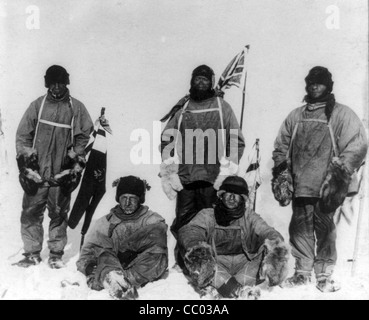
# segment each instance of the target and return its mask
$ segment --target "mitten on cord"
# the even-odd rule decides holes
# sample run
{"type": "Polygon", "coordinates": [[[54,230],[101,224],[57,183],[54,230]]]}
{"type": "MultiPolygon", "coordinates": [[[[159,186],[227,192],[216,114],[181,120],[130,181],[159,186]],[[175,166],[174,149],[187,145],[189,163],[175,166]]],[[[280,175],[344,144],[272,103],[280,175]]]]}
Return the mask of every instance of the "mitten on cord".
{"type": "Polygon", "coordinates": [[[285,244],[281,239],[271,240],[267,239],[264,244],[266,252],[266,254],[262,262],[260,277],[261,279],[265,279],[268,283],[269,286],[276,286],[281,284],[286,278],[288,274],[288,263],[289,253],[288,249],[285,244]]]}
{"type": "Polygon", "coordinates": [[[227,177],[237,175],[239,167],[238,165],[231,161],[226,159],[224,156],[220,161],[220,170],[219,174],[216,179],[213,186],[215,190],[219,190],[222,184],[227,177]]]}
{"type": "Polygon", "coordinates": [[[349,187],[351,180],[351,176],[347,169],[344,165],[338,158],[334,158],[330,164],[328,168],[327,174],[320,191],[320,207],[322,212],[329,213],[335,212],[338,207],[342,205],[348,193],[349,187]]]}
{"type": "Polygon", "coordinates": [[[86,165],[86,161],[84,157],[75,153],[73,150],[70,150],[67,155],[65,162],[62,168],[62,172],[54,176],[54,178],[60,186],[63,193],[67,195],[73,192],[78,186],[81,179],[82,173],[86,165]]]}
{"type": "Polygon", "coordinates": [[[37,193],[39,187],[43,182],[41,177],[39,173],[40,168],[38,162],[38,157],[36,149],[26,148],[22,153],[18,154],[17,158],[16,158],[19,170],[19,181],[22,187],[26,194],[33,196],[37,193]]]}
{"type": "Polygon", "coordinates": [[[132,286],[128,280],[124,277],[123,273],[119,270],[113,270],[108,273],[105,277],[103,281],[104,288],[108,291],[110,296],[114,299],[119,300],[135,300],[138,296],[136,288],[132,286]]]}
{"type": "Polygon", "coordinates": [[[96,280],[96,270],[97,266],[96,263],[90,263],[86,268],[85,270],[86,278],[87,285],[90,289],[98,291],[102,290],[102,288],[98,283],[96,280]]]}
{"type": "Polygon", "coordinates": [[[177,197],[177,192],[184,190],[180,180],[178,173],[179,164],[175,160],[174,158],[170,158],[161,163],[160,169],[160,175],[161,180],[162,188],[164,192],[167,196],[169,200],[173,200],[177,197]]]}
{"type": "Polygon", "coordinates": [[[211,248],[206,242],[202,242],[188,250],[184,258],[184,262],[187,269],[189,273],[194,285],[201,289],[209,285],[213,280],[216,268],[216,262],[213,256],[211,248]]]}
{"type": "Polygon", "coordinates": [[[294,188],[293,187],[293,181],[291,173],[288,167],[287,161],[283,161],[279,166],[273,168],[272,175],[273,173],[272,184],[272,191],[276,200],[278,201],[280,205],[284,207],[289,205],[292,200],[294,188]]]}

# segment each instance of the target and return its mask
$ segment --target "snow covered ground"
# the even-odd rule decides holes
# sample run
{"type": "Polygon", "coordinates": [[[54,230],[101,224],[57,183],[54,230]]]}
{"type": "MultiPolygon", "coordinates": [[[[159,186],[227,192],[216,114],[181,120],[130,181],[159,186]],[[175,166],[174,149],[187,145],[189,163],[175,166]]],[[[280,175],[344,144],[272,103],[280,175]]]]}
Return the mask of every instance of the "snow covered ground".
{"type": "MultiPolygon", "coordinates": [[[[345,1],[317,0],[302,1],[290,0],[192,0],[185,1],[89,0],[22,0],[12,1],[0,0],[0,86],[3,90],[0,96],[0,105],[4,135],[0,136],[0,299],[81,299],[85,300],[110,299],[106,291],[94,292],[87,289],[83,276],[76,271],[80,240],[80,225],[74,230],[68,230],[69,243],[65,251],[66,269],[52,270],[47,267],[47,233],[49,220],[45,212],[45,243],[42,255],[44,262],[35,268],[23,269],[10,265],[21,259],[23,250],[20,232],[20,219],[22,195],[15,158],[15,132],[22,116],[31,102],[45,93],[43,78],[46,69],[53,64],[63,65],[71,75],[71,94],[84,103],[95,121],[103,106],[113,131],[113,136],[108,135],[108,156],[107,193],[97,209],[94,219],[104,216],[115,204],[112,182],[121,176],[131,174],[146,179],[153,188],[147,195],[147,204],[165,218],[169,226],[173,221],[175,203],[168,200],[162,191],[158,176],[159,164],[134,165],[129,155],[137,142],[130,139],[132,132],[140,128],[149,133],[151,158],[158,145],[157,137],[153,137],[153,122],[165,115],[176,102],[188,92],[192,69],[204,63],[214,68],[217,80],[228,63],[246,44],[250,44],[244,130],[247,146],[247,156],[252,154],[251,149],[256,138],[260,138],[262,184],[258,192],[256,211],[288,240],[288,227],[292,212],[291,207],[281,208],[274,199],[270,187],[273,143],[282,122],[292,109],[298,107],[305,93],[304,78],[312,67],[322,64],[332,72],[334,81],[334,92],[338,101],[351,107],[362,120],[368,117],[368,4],[366,0],[345,1]],[[40,25],[28,26],[37,22],[38,16],[40,25]]],[[[369,209],[367,192],[365,209],[361,224],[356,275],[351,277],[351,267],[357,228],[358,203],[355,199],[355,213],[351,223],[342,222],[338,227],[338,263],[335,275],[342,285],[341,291],[331,294],[321,294],[313,285],[297,289],[276,289],[262,294],[262,299],[304,300],[313,299],[369,299],[369,209]]],[[[139,291],[140,299],[168,300],[175,299],[194,300],[199,299],[182,274],[171,268],[167,278],[148,285],[139,291]]],[[[241,113],[241,92],[233,88],[226,92],[225,98],[231,105],[238,119],[241,113]]],[[[173,236],[169,233],[170,268],[174,265],[173,252],[175,244],[173,236]]],[[[291,257],[289,270],[292,276],[294,263],[291,257]]]]}
{"type": "MultiPolygon", "coordinates": [[[[45,231],[45,243],[42,255],[43,261],[39,266],[26,269],[15,267],[10,265],[22,258],[22,242],[20,236],[20,217],[22,192],[17,180],[17,172],[15,167],[6,170],[2,169],[0,188],[0,258],[0,299],[9,300],[44,300],[106,300],[110,299],[106,291],[97,292],[89,290],[85,283],[85,277],[76,270],[76,262],[78,258],[80,238],[80,228],[78,227],[74,230],[68,230],[69,243],[66,248],[64,258],[67,265],[63,270],[51,270],[46,263],[48,255],[46,240],[47,240],[47,227],[49,220],[46,215],[44,223],[45,231]]],[[[324,300],[337,299],[342,300],[355,299],[369,299],[368,219],[369,215],[365,214],[361,231],[359,257],[355,276],[351,277],[351,263],[346,261],[352,257],[356,226],[356,222],[352,221],[352,226],[346,225],[339,225],[338,241],[339,259],[335,275],[342,285],[341,291],[330,294],[322,294],[312,285],[303,288],[289,289],[275,288],[271,291],[262,293],[261,299],[272,300],[324,300]]],[[[148,285],[139,291],[139,299],[148,300],[199,300],[200,298],[188,284],[184,276],[171,267],[166,278],[148,285]]],[[[170,224],[173,216],[172,211],[174,204],[165,199],[160,189],[160,182],[158,178],[153,184],[153,190],[160,197],[161,201],[153,201],[155,195],[149,195],[148,204],[155,210],[160,212],[160,208],[164,209],[162,213],[170,224]]],[[[262,215],[286,237],[287,227],[290,216],[289,209],[279,209],[278,217],[262,215]]],[[[99,217],[109,210],[111,202],[103,200],[96,213],[95,219],[99,217]]],[[[173,252],[174,244],[174,238],[169,233],[170,267],[174,264],[173,252]]],[[[293,258],[290,262],[290,273],[293,274],[293,258]]],[[[109,186],[107,198],[114,192],[109,186]]],[[[272,201],[271,195],[268,195],[268,201],[272,201]]],[[[271,202],[269,206],[275,205],[271,202]]],[[[265,207],[266,202],[262,201],[265,207]]],[[[262,192],[258,196],[262,197],[262,192]]]]}

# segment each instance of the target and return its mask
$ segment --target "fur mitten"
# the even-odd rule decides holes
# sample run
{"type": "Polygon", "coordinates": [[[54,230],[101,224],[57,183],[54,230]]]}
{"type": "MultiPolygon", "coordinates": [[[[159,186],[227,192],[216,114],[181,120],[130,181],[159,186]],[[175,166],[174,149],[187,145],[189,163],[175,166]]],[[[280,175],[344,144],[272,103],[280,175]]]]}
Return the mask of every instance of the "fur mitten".
{"type": "Polygon", "coordinates": [[[73,192],[78,186],[81,179],[82,173],[86,165],[86,161],[84,157],[75,153],[72,149],[68,153],[65,163],[62,168],[63,171],[54,177],[55,181],[59,184],[63,193],[67,195],[73,192]]]}
{"type": "Polygon", "coordinates": [[[162,188],[164,192],[170,200],[174,200],[177,196],[177,192],[178,192],[184,189],[179,178],[178,173],[179,164],[177,162],[174,158],[170,158],[162,162],[162,163],[160,167],[160,173],[162,188]]]}
{"type": "Polygon", "coordinates": [[[128,280],[124,277],[123,273],[119,270],[113,270],[106,275],[103,281],[103,286],[109,293],[112,298],[118,300],[135,300],[138,296],[136,288],[132,286],[128,280]]]}
{"type": "Polygon", "coordinates": [[[293,187],[293,181],[291,173],[288,167],[288,165],[286,161],[274,168],[272,172],[273,176],[272,181],[272,190],[275,198],[280,204],[280,205],[284,207],[289,205],[292,200],[294,188],[293,187]]]}
{"type": "Polygon", "coordinates": [[[215,190],[219,190],[219,189],[226,178],[230,176],[236,175],[238,172],[238,165],[229,160],[227,160],[224,156],[220,161],[220,171],[218,176],[214,184],[214,188],[215,190]]]}
{"type": "Polygon", "coordinates": [[[209,285],[213,280],[216,268],[216,262],[213,256],[211,246],[204,242],[202,242],[197,245],[193,247],[185,254],[184,261],[186,267],[189,272],[192,281],[195,286],[201,289],[209,285]]]}
{"type": "Polygon", "coordinates": [[[41,177],[39,173],[40,168],[38,163],[38,159],[37,150],[29,148],[25,148],[16,158],[19,170],[19,180],[22,187],[26,194],[33,196],[36,194],[39,187],[43,182],[41,177]]]}
{"type": "Polygon", "coordinates": [[[320,191],[320,207],[323,212],[330,213],[335,212],[338,207],[342,205],[348,193],[349,187],[351,180],[351,176],[350,174],[342,162],[338,158],[334,158],[328,168],[327,175],[320,191]]]}
{"type": "Polygon", "coordinates": [[[281,239],[271,240],[267,239],[265,242],[266,254],[262,262],[260,277],[261,279],[265,279],[270,287],[280,285],[286,278],[288,274],[288,264],[289,252],[285,244],[281,239]]]}

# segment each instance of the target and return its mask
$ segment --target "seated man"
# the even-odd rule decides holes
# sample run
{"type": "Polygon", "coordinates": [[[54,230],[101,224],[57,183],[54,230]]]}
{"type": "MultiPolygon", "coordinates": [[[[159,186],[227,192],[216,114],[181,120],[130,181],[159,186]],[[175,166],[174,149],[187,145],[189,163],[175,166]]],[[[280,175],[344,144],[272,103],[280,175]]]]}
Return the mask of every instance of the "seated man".
{"type": "Polygon", "coordinates": [[[129,300],[138,298],[136,289],[163,276],[168,266],[167,231],[167,226],[164,219],[158,214],[153,212],[146,206],[141,205],[145,202],[146,190],[150,189],[146,181],[130,176],[117,180],[116,201],[120,204],[111,209],[109,214],[99,219],[92,230],[87,235],[86,241],[82,248],[80,257],[77,263],[78,270],[86,275],[88,286],[95,290],[107,289],[110,295],[115,299],[129,300]]]}
{"type": "Polygon", "coordinates": [[[263,283],[268,286],[280,285],[287,277],[288,251],[279,232],[267,225],[265,221],[250,208],[245,208],[248,194],[248,187],[246,181],[240,177],[232,176],[225,179],[217,194],[218,199],[213,209],[204,209],[187,225],[181,228],[179,232],[179,238],[180,250],[187,269],[183,270],[189,277],[196,290],[202,295],[209,294],[218,298],[245,298],[258,299],[260,295],[260,288],[254,286],[263,283]]]}

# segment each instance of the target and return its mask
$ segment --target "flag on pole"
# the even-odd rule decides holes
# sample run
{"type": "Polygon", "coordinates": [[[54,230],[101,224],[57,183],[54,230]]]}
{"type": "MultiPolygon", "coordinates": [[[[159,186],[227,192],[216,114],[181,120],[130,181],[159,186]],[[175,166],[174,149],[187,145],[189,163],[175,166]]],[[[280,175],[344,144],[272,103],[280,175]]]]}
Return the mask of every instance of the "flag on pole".
{"type": "Polygon", "coordinates": [[[248,167],[245,174],[244,178],[247,182],[249,186],[249,204],[255,211],[256,207],[256,199],[257,191],[260,186],[262,182],[260,170],[260,160],[261,162],[260,154],[260,150],[259,139],[256,139],[256,141],[253,147],[253,153],[252,158],[248,167]]]}
{"type": "Polygon", "coordinates": [[[232,86],[237,86],[235,87],[240,88],[242,84],[246,81],[246,56],[248,53],[250,46],[246,45],[242,51],[233,58],[224,71],[221,76],[218,82],[217,89],[221,91],[224,89],[228,89],[232,86]]]}
{"type": "Polygon", "coordinates": [[[83,244],[84,236],[87,232],[91,223],[93,215],[99,203],[103,197],[106,191],[106,177],[107,157],[106,132],[112,134],[109,124],[104,115],[106,109],[102,107],[101,115],[95,123],[94,131],[91,133],[89,142],[86,147],[85,151],[88,158],[84,174],[79,192],[77,196],[68,220],[68,225],[72,230],[77,226],[85,212],[85,218],[81,233],[82,234],[81,247],[83,244]]]}

